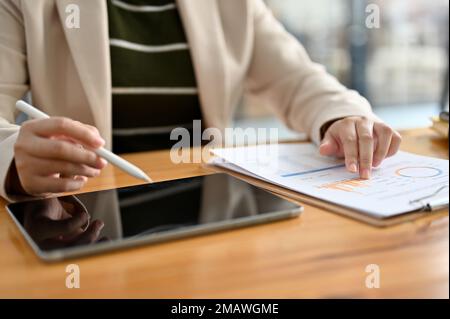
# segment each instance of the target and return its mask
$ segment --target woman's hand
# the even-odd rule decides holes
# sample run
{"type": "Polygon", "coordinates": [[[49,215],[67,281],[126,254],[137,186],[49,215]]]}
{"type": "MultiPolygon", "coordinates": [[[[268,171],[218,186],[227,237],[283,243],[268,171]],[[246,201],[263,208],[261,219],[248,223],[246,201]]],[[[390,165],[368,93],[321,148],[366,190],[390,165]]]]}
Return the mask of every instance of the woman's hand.
{"type": "Polygon", "coordinates": [[[44,195],[50,193],[58,193],[78,190],[83,187],[89,177],[94,177],[100,175],[100,170],[106,166],[106,161],[98,157],[93,150],[102,146],[104,142],[96,128],[65,118],[52,117],[48,119],[26,121],[21,127],[15,146],[14,162],[18,181],[16,181],[27,195],[44,195]]]}
{"type": "Polygon", "coordinates": [[[385,158],[392,156],[398,152],[402,140],[400,134],[385,124],[360,117],[349,117],[335,122],[328,129],[320,146],[320,154],[327,156],[345,157],[346,168],[353,173],[359,172],[360,177],[368,180],[371,176],[372,168],[380,165],[385,158]]]}

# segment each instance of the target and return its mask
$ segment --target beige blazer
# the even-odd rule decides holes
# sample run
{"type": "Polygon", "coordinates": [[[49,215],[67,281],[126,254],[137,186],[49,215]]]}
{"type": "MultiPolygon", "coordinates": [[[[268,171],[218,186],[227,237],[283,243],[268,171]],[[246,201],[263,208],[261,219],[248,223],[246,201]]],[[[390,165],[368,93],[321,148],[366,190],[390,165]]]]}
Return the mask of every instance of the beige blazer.
{"type": "MultiPolygon", "coordinates": [[[[229,124],[236,106],[244,91],[265,99],[272,106],[275,113],[292,129],[309,133],[315,143],[320,141],[320,127],[328,121],[348,116],[372,116],[369,103],[358,94],[343,87],[320,66],[311,62],[303,47],[275,19],[262,0],[176,0],[190,45],[199,88],[204,120],[208,126],[223,129],[229,124]]],[[[17,99],[22,98],[26,92],[31,91],[34,105],[51,115],[69,117],[96,126],[111,147],[111,75],[106,0],[0,0],[0,195],[7,198],[4,187],[6,175],[14,156],[13,148],[19,128],[15,123],[16,114],[14,106],[17,99]],[[70,3],[79,5],[81,16],[79,29],[65,28],[66,8],[70,3]]]]}

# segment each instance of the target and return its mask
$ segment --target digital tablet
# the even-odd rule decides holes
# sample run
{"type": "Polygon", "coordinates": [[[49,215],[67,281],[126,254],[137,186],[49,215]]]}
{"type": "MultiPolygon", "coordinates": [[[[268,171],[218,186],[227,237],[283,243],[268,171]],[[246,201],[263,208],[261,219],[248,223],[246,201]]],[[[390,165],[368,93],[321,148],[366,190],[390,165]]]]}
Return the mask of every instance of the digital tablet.
{"type": "Polygon", "coordinates": [[[212,175],[110,190],[87,193],[74,196],[67,196],[21,202],[7,205],[7,210],[36,254],[45,261],[55,261],[124,248],[176,239],[296,217],[301,213],[302,208],[267,191],[225,174],[212,175]]]}

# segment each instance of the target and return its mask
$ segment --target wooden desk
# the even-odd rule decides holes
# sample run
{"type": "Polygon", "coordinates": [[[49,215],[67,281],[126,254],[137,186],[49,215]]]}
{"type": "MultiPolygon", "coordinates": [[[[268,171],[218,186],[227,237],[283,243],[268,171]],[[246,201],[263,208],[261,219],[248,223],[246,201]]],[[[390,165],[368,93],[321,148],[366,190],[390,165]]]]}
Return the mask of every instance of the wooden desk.
{"type": "MultiPolygon", "coordinates": [[[[386,229],[378,229],[307,205],[302,218],[277,223],[139,248],[54,264],[41,263],[31,250],[3,208],[4,202],[0,203],[0,297],[70,297],[203,298],[273,298],[327,297],[376,298],[422,297],[449,298],[449,224],[448,213],[386,229]],[[65,266],[70,263],[79,264],[81,271],[81,289],[65,289],[65,266]],[[381,289],[371,289],[365,288],[365,267],[370,264],[378,264],[381,268],[381,289]]],[[[194,164],[176,166],[171,164],[167,152],[130,155],[128,158],[150,172],[156,181],[209,173],[204,169],[194,164]]],[[[416,130],[404,133],[404,150],[448,159],[447,142],[440,139],[430,130],[416,130]]],[[[101,177],[90,182],[85,191],[132,185],[135,180],[109,167],[101,177]]]]}

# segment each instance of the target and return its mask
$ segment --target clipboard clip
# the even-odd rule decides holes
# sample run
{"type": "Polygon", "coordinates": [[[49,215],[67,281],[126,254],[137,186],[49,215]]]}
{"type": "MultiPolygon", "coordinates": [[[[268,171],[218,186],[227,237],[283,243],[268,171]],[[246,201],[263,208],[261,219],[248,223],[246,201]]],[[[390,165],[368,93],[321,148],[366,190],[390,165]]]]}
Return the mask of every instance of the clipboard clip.
{"type": "Polygon", "coordinates": [[[426,211],[431,212],[436,211],[450,207],[449,206],[449,198],[447,197],[440,197],[442,198],[433,199],[433,198],[440,194],[444,190],[449,188],[449,185],[441,186],[437,191],[430,195],[414,200],[410,201],[410,205],[421,204],[422,211],[426,211]],[[434,200],[428,200],[430,199],[434,200]]]}

